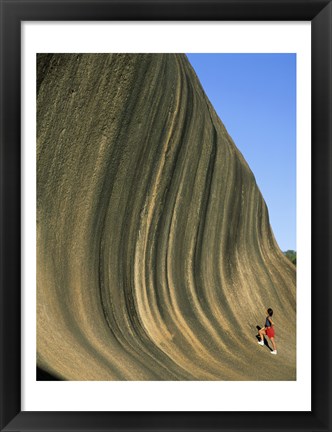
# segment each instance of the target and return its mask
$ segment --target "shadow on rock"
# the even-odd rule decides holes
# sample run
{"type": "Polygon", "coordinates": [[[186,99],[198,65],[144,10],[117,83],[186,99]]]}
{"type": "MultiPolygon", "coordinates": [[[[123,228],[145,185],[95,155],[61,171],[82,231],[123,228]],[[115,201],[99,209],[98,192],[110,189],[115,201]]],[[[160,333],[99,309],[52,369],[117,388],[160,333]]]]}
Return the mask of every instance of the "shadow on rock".
{"type": "Polygon", "coordinates": [[[51,374],[38,367],[36,369],[36,380],[39,381],[62,381],[62,379],[51,374]]]}

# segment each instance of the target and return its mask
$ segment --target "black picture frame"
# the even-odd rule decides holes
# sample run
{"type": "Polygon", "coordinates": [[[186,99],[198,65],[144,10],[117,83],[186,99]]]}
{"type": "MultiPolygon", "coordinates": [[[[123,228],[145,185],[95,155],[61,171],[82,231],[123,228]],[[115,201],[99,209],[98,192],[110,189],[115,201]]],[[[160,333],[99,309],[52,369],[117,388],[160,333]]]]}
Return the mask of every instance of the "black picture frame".
{"type": "Polygon", "coordinates": [[[332,37],[332,0],[160,0],[124,0],[120,1],[104,0],[59,1],[29,0],[1,0],[1,219],[1,309],[0,314],[1,336],[0,359],[0,431],[79,431],[253,431],[260,430],[289,431],[293,430],[310,431],[331,431],[331,345],[329,341],[331,333],[331,168],[332,37]],[[264,401],[257,401],[258,412],[21,412],[21,142],[21,21],[96,21],[119,20],[157,20],[304,21],[311,21],[312,31],[312,302],[312,410],[308,412],[264,412],[264,401]]]}

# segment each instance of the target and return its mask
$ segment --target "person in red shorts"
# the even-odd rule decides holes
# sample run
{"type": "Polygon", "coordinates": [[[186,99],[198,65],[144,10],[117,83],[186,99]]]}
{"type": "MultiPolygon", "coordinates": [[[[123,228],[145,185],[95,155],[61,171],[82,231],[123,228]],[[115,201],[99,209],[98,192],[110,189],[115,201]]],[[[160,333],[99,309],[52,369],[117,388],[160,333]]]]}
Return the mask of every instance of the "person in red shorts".
{"type": "Polygon", "coordinates": [[[264,335],[267,335],[271,341],[273,346],[273,351],[271,351],[271,354],[275,355],[277,354],[277,350],[274,338],[275,336],[274,328],[274,324],[272,320],[273,311],[270,307],[269,309],[267,309],[268,316],[266,317],[265,326],[261,329],[259,331],[259,335],[261,339],[262,340],[258,342],[259,345],[264,346],[264,335]]]}

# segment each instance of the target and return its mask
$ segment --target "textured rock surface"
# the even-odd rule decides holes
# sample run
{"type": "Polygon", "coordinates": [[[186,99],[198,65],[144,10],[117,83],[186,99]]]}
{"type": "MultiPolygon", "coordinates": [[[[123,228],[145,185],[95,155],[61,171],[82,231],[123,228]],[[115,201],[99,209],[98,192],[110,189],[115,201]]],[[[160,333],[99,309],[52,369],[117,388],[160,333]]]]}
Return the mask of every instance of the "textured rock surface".
{"type": "Polygon", "coordinates": [[[251,171],[214,111],[185,55],[44,54],[38,56],[37,137],[37,352],[38,366],[66,380],[296,380],[296,309],[295,268],[280,252],[270,228],[267,208],[251,171]],[[273,307],[279,356],[271,356],[268,348],[258,346],[256,338],[256,325],[263,325],[266,307],[273,307]]]}

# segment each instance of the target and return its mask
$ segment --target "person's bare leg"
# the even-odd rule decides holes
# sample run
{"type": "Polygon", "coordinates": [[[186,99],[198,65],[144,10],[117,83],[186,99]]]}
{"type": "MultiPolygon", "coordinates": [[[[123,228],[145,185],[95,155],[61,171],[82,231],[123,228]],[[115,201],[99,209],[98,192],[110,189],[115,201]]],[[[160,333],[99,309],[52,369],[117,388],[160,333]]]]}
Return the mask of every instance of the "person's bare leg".
{"type": "Polygon", "coordinates": [[[266,334],[264,329],[260,329],[259,331],[259,335],[261,339],[258,343],[259,344],[262,346],[264,346],[265,342],[264,344],[264,335],[266,334]]]}
{"type": "Polygon", "coordinates": [[[264,329],[260,329],[259,331],[259,335],[261,339],[261,341],[264,341],[264,336],[266,333],[264,329]]]}
{"type": "Polygon", "coordinates": [[[273,349],[275,351],[277,351],[277,349],[274,339],[274,337],[271,337],[270,339],[272,343],[273,349]]]}

